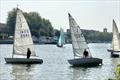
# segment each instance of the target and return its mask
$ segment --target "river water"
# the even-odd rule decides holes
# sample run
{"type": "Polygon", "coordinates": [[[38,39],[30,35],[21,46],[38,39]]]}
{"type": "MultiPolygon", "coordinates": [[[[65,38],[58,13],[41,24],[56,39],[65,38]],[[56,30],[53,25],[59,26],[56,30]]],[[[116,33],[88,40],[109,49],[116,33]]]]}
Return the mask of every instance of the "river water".
{"type": "Polygon", "coordinates": [[[71,67],[71,65],[66,61],[69,59],[73,59],[72,45],[70,44],[65,45],[63,48],[59,48],[55,45],[35,45],[35,47],[37,55],[38,56],[42,59],[43,59],[43,64],[34,64],[30,65],[24,64],[6,64],[4,58],[5,57],[11,57],[12,55],[12,50],[13,46],[10,44],[0,44],[0,80],[107,80],[110,78],[115,78],[115,67],[119,60],[120,63],[120,58],[111,58],[109,52],[107,52],[107,48],[109,48],[110,44],[100,43],[91,43],[87,45],[89,46],[89,47],[93,57],[97,57],[103,59],[103,64],[102,66],[86,68],[78,67],[71,67]]]}

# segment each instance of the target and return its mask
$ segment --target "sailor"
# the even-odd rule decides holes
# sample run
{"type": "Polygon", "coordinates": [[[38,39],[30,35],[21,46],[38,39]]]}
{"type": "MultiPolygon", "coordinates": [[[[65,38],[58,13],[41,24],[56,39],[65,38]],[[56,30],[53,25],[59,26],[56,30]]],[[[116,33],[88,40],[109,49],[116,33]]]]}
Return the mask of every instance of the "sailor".
{"type": "Polygon", "coordinates": [[[88,51],[85,49],[83,53],[84,57],[87,58],[88,56],[88,51]]]}
{"type": "Polygon", "coordinates": [[[29,59],[31,54],[31,52],[29,48],[27,50],[27,59],[29,59]]]}
{"type": "Polygon", "coordinates": [[[113,50],[111,53],[111,56],[113,56],[113,50]]]}

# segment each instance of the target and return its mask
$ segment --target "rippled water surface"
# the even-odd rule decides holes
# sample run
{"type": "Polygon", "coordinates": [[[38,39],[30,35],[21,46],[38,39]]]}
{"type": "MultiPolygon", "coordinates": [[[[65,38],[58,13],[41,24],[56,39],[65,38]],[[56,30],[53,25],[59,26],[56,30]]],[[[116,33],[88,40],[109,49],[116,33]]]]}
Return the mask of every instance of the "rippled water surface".
{"type": "Polygon", "coordinates": [[[120,58],[111,58],[109,52],[107,52],[107,47],[108,49],[110,45],[108,44],[94,43],[90,43],[89,46],[90,49],[93,57],[103,58],[103,64],[102,66],[87,68],[76,67],[76,68],[71,67],[69,63],[67,61],[68,59],[72,59],[73,57],[72,49],[72,45],[70,44],[65,45],[63,48],[59,48],[55,46],[57,45],[35,45],[36,51],[38,56],[44,61],[43,64],[34,64],[30,65],[24,64],[6,64],[4,58],[5,57],[11,57],[12,49],[13,46],[12,45],[4,44],[0,44],[0,80],[108,80],[108,78],[114,78],[115,76],[115,69],[116,65],[120,59],[120,58]]]}

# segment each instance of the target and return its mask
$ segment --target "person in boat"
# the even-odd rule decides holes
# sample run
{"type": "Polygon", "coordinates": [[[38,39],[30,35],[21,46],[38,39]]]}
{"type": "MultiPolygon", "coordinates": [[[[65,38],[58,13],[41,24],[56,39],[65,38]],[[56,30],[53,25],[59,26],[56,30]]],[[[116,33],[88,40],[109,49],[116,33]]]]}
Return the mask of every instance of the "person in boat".
{"type": "Polygon", "coordinates": [[[31,52],[29,48],[27,50],[27,59],[29,59],[31,54],[31,52]]]}
{"type": "Polygon", "coordinates": [[[113,51],[112,50],[111,55],[113,55],[113,51]]]}
{"type": "Polygon", "coordinates": [[[84,57],[87,58],[88,56],[88,51],[85,49],[83,53],[84,57]]]}

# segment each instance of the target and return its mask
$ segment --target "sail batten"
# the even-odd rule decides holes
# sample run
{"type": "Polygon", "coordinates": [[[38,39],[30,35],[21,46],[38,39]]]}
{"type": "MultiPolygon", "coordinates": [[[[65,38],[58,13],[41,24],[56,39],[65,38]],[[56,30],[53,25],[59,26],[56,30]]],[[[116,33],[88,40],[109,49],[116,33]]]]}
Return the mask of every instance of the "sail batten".
{"type": "Polygon", "coordinates": [[[16,23],[15,28],[14,39],[13,50],[13,54],[18,55],[26,55],[27,53],[27,49],[29,48],[31,52],[31,56],[35,56],[36,55],[35,50],[33,43],[33,40],[32,39],[30,30],[26,20],[21,10],[17,9],[16,23]]]}
{"type": "Polygon", "coordinates": [[[91,56],[91,55],[86,42],[83,34],[79,26],[74,19],[70,14],[68,14],[69,16],[69,21],[71,36],[72,40],[73,52],[75,57],[83,57],[83,53],[85,49],[87,49],[89,53],[89,56],[91,56]]]}

